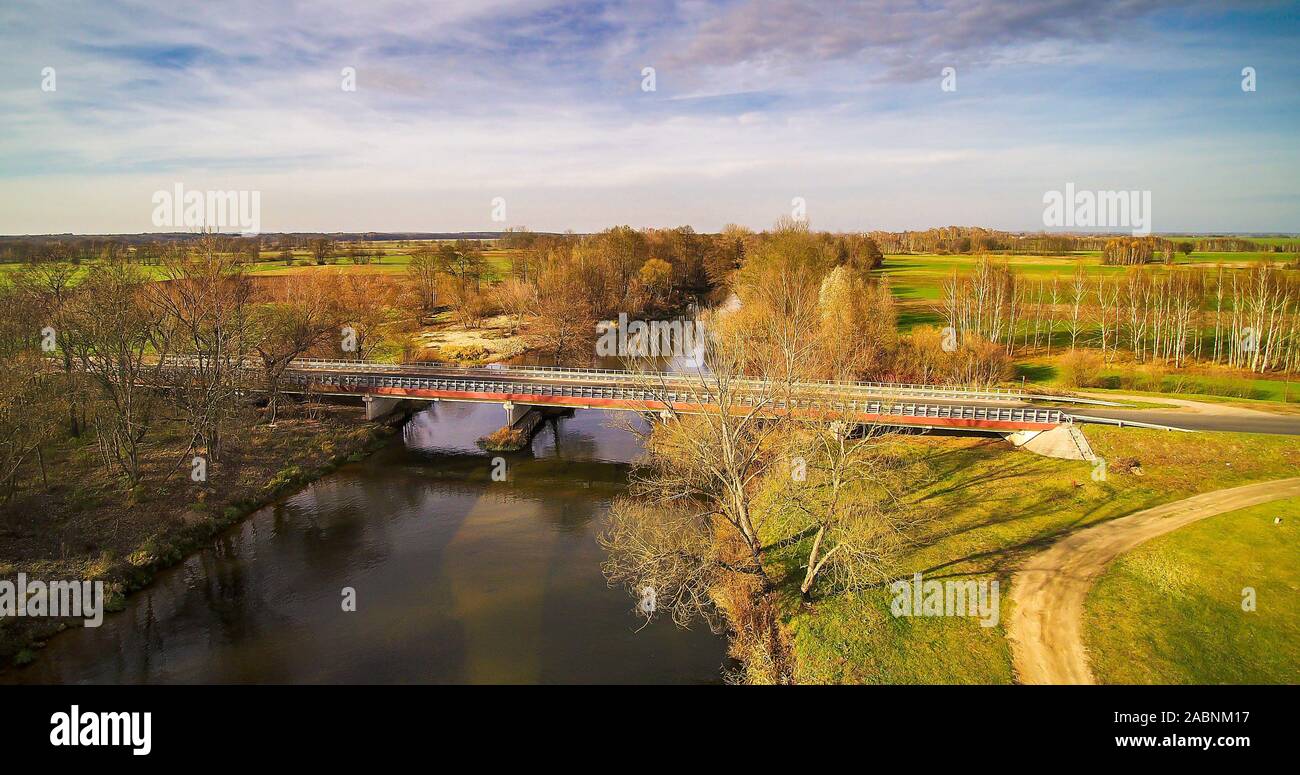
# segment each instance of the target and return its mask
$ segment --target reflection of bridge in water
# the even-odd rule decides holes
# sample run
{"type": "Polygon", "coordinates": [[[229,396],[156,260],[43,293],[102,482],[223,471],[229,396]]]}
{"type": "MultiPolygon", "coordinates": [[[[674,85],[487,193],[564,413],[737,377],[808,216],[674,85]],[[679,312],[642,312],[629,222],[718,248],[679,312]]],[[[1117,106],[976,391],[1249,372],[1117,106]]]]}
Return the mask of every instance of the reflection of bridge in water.
{"type": "MultiPolygon", "coordinates": [[[[717,410],[713,379],[703,375],[537,367],[469,368],[443,366],[296,359],[283,376],[284,391],[359,396],[367,403],[367,418],[374,419],[392,411],[401,400],[499,403],[505,407],[509,425],[533,407],[558,407],[630,411],[646,413],[699,413],[717,410]]],[[[798,382],[786,397],[774,397],[771,385],[758,379],[730,380],[737,400],[731,411],[751,412],[757,404],[763,413],[838,417],[887,426],[996,432],[1047,431],[1066,421],[1059,410],[1026,405],[1024,394],[1013,390],[969,390],[960,388],[876,383],[798,382]]]]}

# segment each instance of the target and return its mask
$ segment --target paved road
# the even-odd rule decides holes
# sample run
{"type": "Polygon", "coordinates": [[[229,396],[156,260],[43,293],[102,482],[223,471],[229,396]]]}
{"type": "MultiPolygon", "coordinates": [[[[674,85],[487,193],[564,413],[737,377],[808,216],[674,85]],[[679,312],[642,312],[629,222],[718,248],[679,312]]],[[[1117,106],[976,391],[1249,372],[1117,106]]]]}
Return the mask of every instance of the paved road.
{"type": "Polygon", "coordinates": [[[1082,641],[1082,611],[1089,588],[1115,557],[1149,539],[1207,517],[1279,499],[1300,496],[1300,477],[1254,484],[1202,494],[1099,524],[1065,537],[1046,550],[1029,558],[1013,576],[1010,595],[1014,606],[1008,629],[1013,665],[1018,681],[1027,684],[1095,684],[1082,641]]]}
{"type": "Polygon", "coordinates": [[[1300,415],[1270,415],[1260,412],[1250,415],[1191,413],[1175,410],[1136,409],[1132,410],[1092,407],[1068,410],[1071,415],[1089,417],[1099,417],[1136,422],[1151,423],[1189,430],[1204,431],[1224,431],[1258,433],[1300,435],[1300,415]]]}

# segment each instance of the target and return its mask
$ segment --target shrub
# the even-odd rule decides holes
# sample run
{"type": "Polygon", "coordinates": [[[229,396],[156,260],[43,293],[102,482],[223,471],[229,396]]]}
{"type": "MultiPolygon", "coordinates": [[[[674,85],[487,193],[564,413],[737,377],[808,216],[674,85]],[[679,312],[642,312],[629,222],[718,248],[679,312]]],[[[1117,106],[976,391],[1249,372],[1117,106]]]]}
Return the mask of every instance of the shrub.
{"type": "Polygon", "coordinates": [[[988,386],[995,385],[1009,378],[1013,370],[1012,363],[1003,346],[969,334],[951,357],[950,381],[956,384],[971,386],[988,386]]]}
{"type": "Polygon", "coordinates": [[[1208,378],[1195,385],[1199,392],[1209,395],[1228,397],[1247,398],[1255,398],[1256,392],[1250,383],[1244,380],[1224,377],[1208,378]]]}
{"type": "Polygon", "coordinates": [[[274,490],[294,483],[302,477],[303,473],[302,469],[297,466],[289,466],[278,472],[266,485],[267,490],[274,490]]]}
{"type": "Polygon", "coordinates": [[[1141,463],[1136,457],[1120,457],[1110,461],[1109,468],[1112,470],[1127,473],[1141,472],[1141,463]]]}
{"type": "Polygon", "coordinates": [[[1140,369],[1136,376],[1135,383],[1136,389],[1149,392],[1161,392],[1165,390],[1166,370],[1162,367],[1155,364],[1148,364],[1140,369]]]}
{"type": "Polygon", "coordinates": [[[1120,385],[1126,389],[1147,392],[1163,392],[1167,389],[1165,383],[1166,377],[1166,372],[1164,368],[1155,364],[1146,364],[1123,375],[1120,379],[1120,385]]]}
{"type": "Polygon", "coordinates": [[[1094,351],[1088,350],[1074,350],[1062,356],[1058,372],[1062,386],[1074,388],[1083,387],[1092,387],[1098,384],[1102,367],[1102,357],[1094,351]]]}
{"type": "Polygon", "coordinates": [[[529,441],[528,434],[521,429],[506,426],[478,440],[478,446],[486,451],[495,452],[510,452],[522,450],[529,441]]]}
{"type": "Polygon", "coordinates": [[[460,362],[477,361],[488,358],[491,354],[486,348],[478,344],[469,344],[462,346],[451,346],[442,348],[441,352],[442,356],[448,360],[460,362]]]}

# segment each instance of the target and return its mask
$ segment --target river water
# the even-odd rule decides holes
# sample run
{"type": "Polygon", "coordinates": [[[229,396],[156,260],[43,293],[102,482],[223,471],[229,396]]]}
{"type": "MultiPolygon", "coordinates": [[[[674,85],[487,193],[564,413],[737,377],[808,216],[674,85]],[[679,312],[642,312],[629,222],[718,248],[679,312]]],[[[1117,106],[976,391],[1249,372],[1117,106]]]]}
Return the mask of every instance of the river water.
{"type": "Polygon", "coordinates": [[[217,682],[468,683],[564,683],[577,682],[696,683],[720,681],[726,642],[700,625],[685,631],[662,619],[643,627],[627,590],[608,587],[600,569],[605,554],[595,540],[613,498],[626,487],[627,465],[639,453],[639,442],[602,412],[584,411],[547,423],[528,454],[505,456],[506,481],[494,481],[492,460],[473,441],[501,426],[505,416],[499,406],[440,403],[418,414],[405,426],[402,439],[359,463],[349,464],[282,502],[262,509],[128,599],[126,611],[108,616],[99,629],[74,628],[53,638],[32,665],[0,675],[0,682],[191,683],[217,682]],[[356,611],[343,611],[345,587],[355,591],[356,611]]]}

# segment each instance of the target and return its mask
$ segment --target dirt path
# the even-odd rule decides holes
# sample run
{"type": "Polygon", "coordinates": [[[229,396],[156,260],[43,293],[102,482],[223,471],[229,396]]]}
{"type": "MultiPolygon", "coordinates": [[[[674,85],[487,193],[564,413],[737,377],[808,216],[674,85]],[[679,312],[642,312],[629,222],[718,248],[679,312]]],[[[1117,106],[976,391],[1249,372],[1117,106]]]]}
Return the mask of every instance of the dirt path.
{"type": "Polygon", "coordinates": [[[1210,492],[1131,514],[1072,534],[1030,558],[1012,577],[1010,596],[1014,606],[1008,629],[1013,665],[1018,681],[1027,684],[1095,684],[1082,641],[1082,617],[1084,601],[1091,586],[1115,557],[1149,539],[1207,517],[1279,499],[1300,496],[1300,478],[1289,478],[1210,492]]]}

